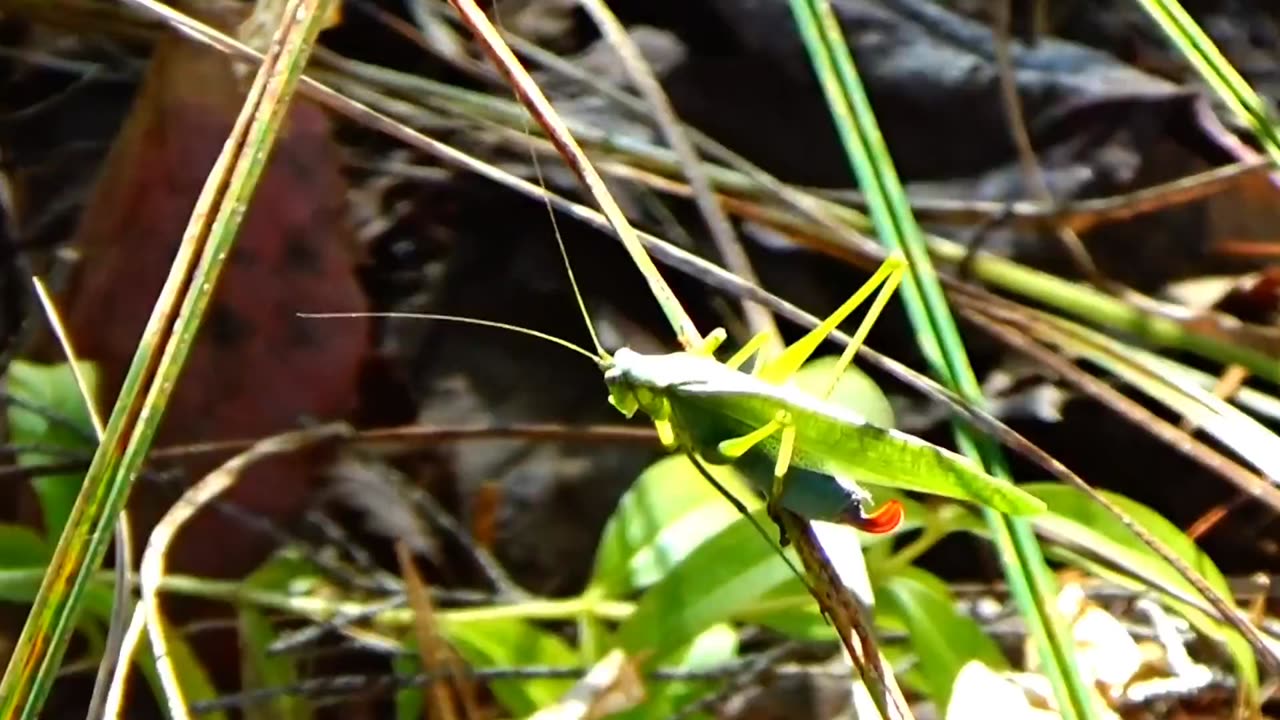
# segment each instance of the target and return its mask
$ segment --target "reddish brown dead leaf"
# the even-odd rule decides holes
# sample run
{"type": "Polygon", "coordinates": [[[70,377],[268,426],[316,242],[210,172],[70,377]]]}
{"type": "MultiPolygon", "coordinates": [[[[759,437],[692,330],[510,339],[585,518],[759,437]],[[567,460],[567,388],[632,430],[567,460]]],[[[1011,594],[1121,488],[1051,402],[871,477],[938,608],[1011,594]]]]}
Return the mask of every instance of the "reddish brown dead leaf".
{"type": "MultiPolygon", "coordinates": [[[[355,274],[356,246],[346,220],[345,184],[328,120],[318,107],[296,98],[246,216],[190,358],[170,401],[156,445],[262,437],[296,427],[301,419],[328,420],[349,416],[356,404],[360,369],[369,348],[369,326],[362,320],[326,323],[296,317],[299,312],[358,312],[368,308],[355,274]]],[[[101,364],[100,405],[109,408],[121,385],[197,197],[240,108],[247,88],[221,54],[173,36],[160,41],[129,117],[112,147],[72,242],[81,257],[75,275],[59,301],[78,353],[101,364]]],[[[169,563],[175,572],[237,577],[259,564],[273,548],[271,539],[215,512],[204,511],[181,535],[169,563]]],[[[316,459],[293,454],[254,465],[228,499],[247,510],[286,523],[299,515],[318,480],[316,459]]],[[[155,524],[172,496],[141,483],[130,504],[140,538],[155,524]]],[[[226,458],[210,456],[181,465],[192,482],[226,458]]],[[[58,357],[60,353],[45,339],[36,354],[58,357]]]]}

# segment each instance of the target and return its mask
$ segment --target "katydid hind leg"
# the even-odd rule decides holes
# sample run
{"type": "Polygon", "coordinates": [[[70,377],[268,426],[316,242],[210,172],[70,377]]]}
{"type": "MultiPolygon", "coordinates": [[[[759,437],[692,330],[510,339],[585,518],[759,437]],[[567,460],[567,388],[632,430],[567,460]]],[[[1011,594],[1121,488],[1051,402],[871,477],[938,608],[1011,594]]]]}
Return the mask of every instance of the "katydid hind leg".
{"type": "Polygon", "coordinates": [[[729,461],[737,460],[761,442],[780,430],[784,426],[778,420],[774,420],[746,435],[727,439],[716,444],[716,452],[722,457],[729,461]]]}
{"type": "MultiPolygon", "coordinates": [[[[868,311],[835,365],[832,369],[824,390],[820,397],[824,399],[829,398],[841,376],[851,364],[857,351],[861,347],[872,328],[900,283],[907,267],[904,263],[895,263],[890,269],[868,311]]],[[[889,266],[888,260],[884,265],[889,266]]]]}
{"type": "Polygon", "coordinates": [[[754,431],[746,435],[725,440],[717,444],[716,451],[720,456],[732,461],[740,458],[761,442],[777,432],[781,432],[779,447],[773,466],[773,480],[766,497],[768,513],[778,526],[780,533],[780,544],[785,547],[789,542],[781,522],[781,504],[785,487],[785,478],[793,456],[797,431],[789,418],[780,416],[754,431]]]}
{"type": "MultiPolygon", "coordinates": [[[[766,332],[761,332],[751,338],[723,364],[730,369],[738,370],[752,355],[758,353],[771,336],[766,332]]],[[[758,360],[757,367],[761,367],[763,363],[758,360]]]]}
{"type": "Polygon", "coordinates": [[[895,254],[886,260],[871,278],[819,325],[762,366],[757,374],[766,381],[775,384],[781,384],[791,377],[812,355],[837,326],[879,287],[892,277],[901,277],[906,261],[899,255],[895,254]]]}

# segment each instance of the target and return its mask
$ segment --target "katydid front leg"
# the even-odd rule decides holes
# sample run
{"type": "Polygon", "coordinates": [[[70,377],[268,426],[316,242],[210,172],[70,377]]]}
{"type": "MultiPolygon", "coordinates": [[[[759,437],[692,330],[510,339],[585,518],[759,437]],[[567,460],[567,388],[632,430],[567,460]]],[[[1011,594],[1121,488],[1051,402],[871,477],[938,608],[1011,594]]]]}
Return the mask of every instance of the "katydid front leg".
{"type": "Polygon", "coordinates": [[[768,513],[779,529],[779,544],[785,548],[789,543],[781,518],[781,505],[785,487],[785,480],[794,452],[796,436],[796,430],[789,413],[779,412],[773,421],[747,435],[722,441],[717,446],[717,450],[723,457],[736,461],[758,444],[776,433],[781,433],[778,453],[774,464],[772,485],[766,499],[768,513]]]}

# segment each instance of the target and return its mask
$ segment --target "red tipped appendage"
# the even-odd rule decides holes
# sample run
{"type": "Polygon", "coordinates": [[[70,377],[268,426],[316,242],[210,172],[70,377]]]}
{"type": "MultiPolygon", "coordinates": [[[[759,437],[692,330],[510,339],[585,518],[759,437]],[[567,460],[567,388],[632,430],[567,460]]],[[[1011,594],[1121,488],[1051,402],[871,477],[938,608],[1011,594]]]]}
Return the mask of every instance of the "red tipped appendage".
{"type": "Polygon", "coordinates": [[[857,514],[847,518],[846,522],[864,532],[871,534],[886,534],[898,528],[904,517],[904,507],[898,500],[888,500],[879,509],[869,513],[862,512],[860,507],[857,514]]]}

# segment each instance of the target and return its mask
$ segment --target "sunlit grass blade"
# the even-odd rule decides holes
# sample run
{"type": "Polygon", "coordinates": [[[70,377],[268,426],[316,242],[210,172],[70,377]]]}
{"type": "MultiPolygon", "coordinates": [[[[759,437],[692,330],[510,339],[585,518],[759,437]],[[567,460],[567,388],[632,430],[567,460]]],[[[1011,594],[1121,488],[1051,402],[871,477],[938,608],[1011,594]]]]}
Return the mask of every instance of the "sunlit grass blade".
{"type": "Polygon", "coordinates": [[[1280,446],[1280,438],[1259,422],[1208,390],[1197,386],[1184,376],[1162,373],[1162,358],[1140,348],[1133,347],[1073,322],[1043,315],[1044,323],[1033,326],[1030,331],[1040,338],[1078,354],[1106,369],[1155,400],[1189,420],[1252,465],[1275,484],[1280,483],[1280,459],[1274,450],[1280,446]]]}
{"type": "Polygon", "coordinates": [[[229,256],[241,220],[317,34],[326,21],[329,0],[292,0],[283,7],[282,20],[229,138],[201,194],[169,276],[144,333],[99,446],[21,634],[16,643],[0,687],[0,718],[37,718],[68,646],[90,578],[101,562],[119,515],[152,441],[171,389],[184,363],[225,258],[229,256]]]}
{"type": "MultiPolygon", "coordinates": [[[[923,354],[935,374],[971,403],[982,403],[982,394],[928,254],[928,250],[893,165],[850,54],[829,3],[822,0],[791,0],[791,7],[841,139],[869,206],[871,218],[881,243],[892,250],[904,252],[910,263],[910,273],[903,283],[902,295],[923,354]]],[[[1009,584],[1041,652],[1046,673],[1054,687],[1064,718],[1095,718],[1094,698],[1075,665],[1072,638],[1053,607],[1054,583],[1033,532],[1027,524],[984,509],[1009,584]]],[[[1006,462],[998,446],[956,427],[957,444],[962,452],[981,462],[995,476],[1009,480],[1006,462]]]]}
{"type": "Polygon", "coordinates": [[[1246,125],[1253,131],[1273,162],[1280,163],[1280,131],[1277,127],[1276,119],[1264,99],[1253,90],[1186,10],[1175,0],[1138,0],[1140,4],[1167,35],[1175,47],[1194,68],[1222,102],[1246,125]]]}

